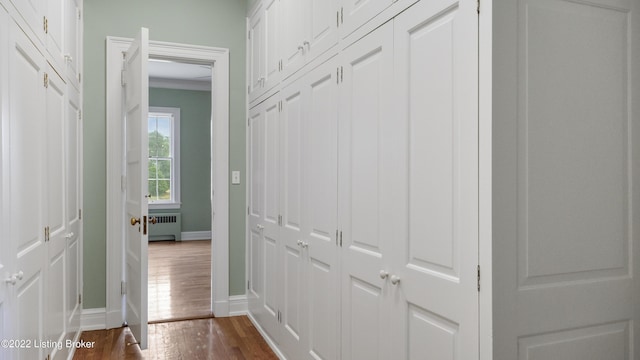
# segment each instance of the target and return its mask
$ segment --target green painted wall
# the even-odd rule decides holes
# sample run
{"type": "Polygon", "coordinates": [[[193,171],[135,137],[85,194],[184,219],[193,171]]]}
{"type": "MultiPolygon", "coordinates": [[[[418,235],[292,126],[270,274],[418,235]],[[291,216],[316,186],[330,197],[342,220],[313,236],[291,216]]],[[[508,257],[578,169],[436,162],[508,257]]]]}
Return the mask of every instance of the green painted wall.
{"type": "MultiPolygon", "coordinates": [[[[84,308],[101,308],[106,306],[106,179],[105,66],[105,40],[107,36],[134,37],[142,26],[149,28],[151,40],[193,44],[229,48],[230,52],[230,170],[245,170],[245,31],[246,1],[232,0],[185,0],[181,1],[163,0],[84,0],[84,70],[83,74],[84,98],[84,269],[84,308]]],[[[244,294],[245,264],[245,184],[230,187],[230,260],[230,295],[244,294]]]]}
{"type": "MultiPolygon", "coordinates": [[[[182,205],[180,209],[183,232],[194,231],[211,231],[211,204],[209,196],[211,187],[211,158],[210,154],[211,140],[210,132],[211,110],[211,92],[202,91],[150,88],[149,93],[149,106],[180,108],[180,193],[182,205]]],[[[149,213],[176,212],[176,210],[154,210],[149,213]]]]}

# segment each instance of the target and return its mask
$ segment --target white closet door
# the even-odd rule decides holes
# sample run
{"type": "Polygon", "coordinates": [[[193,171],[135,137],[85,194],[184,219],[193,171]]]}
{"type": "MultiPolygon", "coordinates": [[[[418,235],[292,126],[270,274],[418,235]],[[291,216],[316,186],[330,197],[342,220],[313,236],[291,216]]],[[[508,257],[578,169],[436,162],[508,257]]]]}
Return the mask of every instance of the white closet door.
{"type": "MultiPolygon", "coordinates": [[[[47,68],[46,107],[46,149],[47,171],[46,188],[48,212],[46,218],[49,229],[49,239],[46,244],[47,250],[46,291],[47,298],[45,303],[46,329],[45,339],[56,342],[64,341],[65,333],[65,273],[67,258],[66,254],[67,229],[65,199],[66,195],[65,146],[66,138],[65,133],[66,85],[50,65],[47,68]]],[[[57,349],[44,349],[50,355],[55,356],[57,349]]]]}
{"type": "Polygon", "coordinates": [[[344,0],[340,15],[341,20],[340,34],[344,38],[363,25],[368,21],[384,10],[394,2],[393,0],[344,0]]]}
{"type": "Polygon", "coordinates": [[[80,0],[64,0],[65,14],[64,23],[65,27],[64,49],[63,53],[66,64],[66,73],[67,81],[71,81],[77,89],[80,89],[79,84],[79,77],[81,58],[82,54],[80,54],[81,30],[82,23],[81,18],[81,13],[80,0]]]}
{"type": "MultiPolygon", "coordinates": [[[[8,194],[9,180],[9,166],[6,156],[8,153],[8,144],[4,142],[5,121],[9,121],[6,115],[8,111],[8,81],[0,82],[0,199],[0,250],[0,282],[0,325],[0,339],[10,339],[9,327],[10,319],[11,314],[9,310],[8,300],[8,291],[9,287],[3,280],[9,278],[11,265],[9,263],[11,256],[10,250],[12,246],[8,232],[9,228],[8,220],[10,211],[8,194]]],[[[9,50],[8,40],[9,18],[4,8],[0,7],[0,76],[4,79],[8,78],[7,57],[9,50]]],[[[8,349],[0,347],[0,359],[4,360],[8,358],[8,349]]]]}
{"type": "Polygon", "coordinates": [[[80,95],[72,85],[67,85],[66,135],[66,159],[67,163],[66,170],[67,193],[66,202],[67,232],[66,236],[67,256],[66,279],[66,329],[68,338],[74,335],[79,329],[80,324],[81,306],[78,296],[82,293],[82,269],[81,264],[82,254],[81,243],[82,221],[80,214],[82,199],[82,129],[82,121],[80,117],[80,95]]]}
{"type": "Polygon", "coordinates": [[[436,359],[477,359],[479,350],[477,269],[478,259],[478,132],[477,14],[475,1],[438,0],[418,3],[395,19],[395,36],[396,122],[387,131],[401,143],[394,152],[393,167],[389,169],[396,177],[394,192],[399,198],[390,221],[394,223],[394,257],[391,280],[394,296],[393,339],[397,357],[405,359],[423,359],[426,353],[436,359]]]}
{"type": "Polygon", "coordinates": [[[385,131],[389,123],[397,120],[393,111],[393,23],[387,23],[345,50],[342,55],[341,79],[345,80],[340,86],[342,103],[340,108],[339,129],[339,213],[342,247],[341,271],[342,301],[342,360],[392,359],[389,336],[391,297],[389,280],[380,276],[380,271],[389,271],[391,251],[396,237],[392,224],[395,197],[392,192],[397,174],[387,171],[395,159],[388,156],[398,149],[385,131]]]}
{"type": "Polygon", "coordinates": [[[282,58],[283,76],[285,78],[297,71],[304,64],[305,58],[304,56],[307,51],[303,42],[308,39],[307,30],[307,19],[305,9],[307,9],[307,0],[280,0],[281,12],[281,41],[280,53],[282,58]]]}
{"type": "Polygon", "coordinates": [[[250,266],[248,274],[248,295],[249,309],[257,320],[262,324],[264,295],[263,260],[264,255],[263,240],[263,226],[264,210],[263,206],[264,188],[262,180],[264,171],[264,122],[263,103],[250,110],[248,130],[248,193],[249,214],[248,219],[248,259],[250,266]]]}
{"type": "Polygon", "coordinates": [[[282,242],[282,279],[283,301],[282,312],[283,334],[283,348],[289,358],[300,359],[304,351],[302,342],[305,338],[303,313],[306,302],[307,285],[304,280],[306,272],[306,260],[304,250],[301,244],[304,237],[304,227],[307,222],[305,203],[308,195],[303,187],[303,168],[306,157],[306,151],[304,147],[303,126],[307,119],[308,110],[305,106],[303,98],[303,81],[299,80],[282,90],[281,134],[282,182],[281,186],[282,220],[281,236],[282,242]]]}
{"type": "Polygon", "coordinates": [[[262,2],[253,14],[249,20],[249,70],[249,95],[250,101],[254,99],[262,93],[265,69],[264,64],[264,47],[265,43],[264,34],[264,23],[262,6],[262,2]]]}
{"type": "Polygon", "coordinates": [[[11,1],[27,24],[35,34],[40,43],[45,44],[44,18],[48,0],[11,0],[11,1]]]}
{"type": "Polygon", "coordinates": [[[46,34],[46,47],[54,63],[54,67],[61,73],[63,73],[65,69],[64,58],[63,54],[64,50],[65,32],[65,0],[47,0],[46,34]]]}
{"type": "Polygon", "coordinates": [[[493,187],[494,209],[494,359],[599,359],[639,359],[638,308],[638,246],[639,234],[638,159],[639,51],[638,44],[640,5],[637,1],[624,2],[601,0],[592,2],[536,1],[522,0],[515,4],[498,1],[496,24],[509,31],[497,34],[496,45],[513,49],[512,55],[504,52],[494,59],[513,71],[494,73],[494,82],[499,90],[494,92],[494,147],[494,183],[493,187]]]}
{"type": "Polygon", "coordinates": [[[304,279],[307,289],[306,293],[308,297],[304,303],[303,312],[305,327],[304,356],[300,359],[336,359],[339,355],[339,320],[340,298],[338,270],[338,245],[336,241],[337,218],[338,170],[338,109],[339,93],[337,81],[337,59],[333,58],[315,69],[303,78],[306,90],[304,108],[305,120],[302,124],[303,132],[303,189],[305,222],[301,238],[302,242],[301,247],[306,260],[304,279]]]}
{"type": "Polygon", "coordinates": [[[280,41],[281,35],[279,31],[281,18],[280,15],[280,0],[267,0],[264,4],[264,46],[265,68],[265,80],[264,87],[266,92],[280,82],[280,41]]]}
{"type": "MultiPolygon", "coordinates": [[[[9,272],[17,275],[18,279],[15,285],[11,286],[13,297],[12,306],[15,319],[21,319],[13,324],[13,339],[44,339],[44,323],[45,279],[44,274],[46,267],[45,223],[44,219],[47,201],[45,197],[46,169],[45,136],[46,126],[44,74],[46,66],[43,56],[39,53],[30,40],[15,23],[11,23],[9,51],[9,85],[11,89],[9,104],[8,137],[9,161],[9,195],[10,211],[8,215],[12,245],[8,251],[13,258],[13,268],[9,272]]],[[[33,348],[14,351],[12,359],[40,359],[46,357],[41,348],[33,348]]]]}
{"type": "Polygon", "coordinates": [[[304,44],[308,53],[307,62],[312,60],[326,51],[338,42],[338,25],[336,17],[336,12],[338,8],[337,0],[308,0],[308,8],[305,14],[310,21],[307,26],[309,27],[308,36],[308,44],[304,44]]]}

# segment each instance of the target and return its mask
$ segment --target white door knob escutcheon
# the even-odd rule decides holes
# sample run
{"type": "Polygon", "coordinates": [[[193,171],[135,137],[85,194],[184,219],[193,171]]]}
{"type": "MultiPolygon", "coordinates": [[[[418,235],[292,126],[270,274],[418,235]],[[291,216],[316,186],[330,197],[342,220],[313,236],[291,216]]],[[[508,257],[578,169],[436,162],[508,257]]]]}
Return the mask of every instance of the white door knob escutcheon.
{"type": "Polygon", "coordinates": [[[396,276],[397,275],[392,275],[390,279],[390,280],[393,285],[397,285],[400,281],[400,277],[396,276]]]}

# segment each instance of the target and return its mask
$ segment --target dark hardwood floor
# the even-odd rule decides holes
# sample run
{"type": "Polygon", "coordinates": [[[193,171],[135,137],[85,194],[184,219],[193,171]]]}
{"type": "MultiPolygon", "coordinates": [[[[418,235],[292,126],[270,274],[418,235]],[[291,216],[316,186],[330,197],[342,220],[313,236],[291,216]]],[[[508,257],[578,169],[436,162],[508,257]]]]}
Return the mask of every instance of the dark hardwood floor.
{"type": "Polygon", "coordinates": [[[257,330],[246,316],[224,318],[214,318],[151,324],[149,326],[149,336],[148,349],[141,351],[129,329],[123,328],[83,332],[80,339],[86,341],[95,341],[95,349],[77,349],[73,360],[149,359],[154,360],[178,360],[205,359],[209,360],[246,359],[263,359],[267,360],[278,359],[261,336],[257,330]]]}

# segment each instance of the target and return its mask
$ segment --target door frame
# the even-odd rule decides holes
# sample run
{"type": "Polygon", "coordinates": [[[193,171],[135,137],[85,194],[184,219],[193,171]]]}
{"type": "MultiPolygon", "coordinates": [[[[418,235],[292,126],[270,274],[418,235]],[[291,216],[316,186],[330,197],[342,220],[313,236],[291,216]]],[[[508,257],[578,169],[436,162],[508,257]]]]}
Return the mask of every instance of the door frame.
{"type": "MultiPolygon", "coordinates": [[[[212,250],[211,281],[212,301],[211,310],[216,317],[229,316],[229,139],[229,49],[155,41],[150,41],[149,57],[212,64],[211,161],[212,250]]],[[[107,150],[106,159],[107,169],[106,259],[107,263],[106,276],[107,283],[106,310],[106,328],[120,327],[124,322],[124,298],[121,293],[121,281],[124,281],[124,223],[122,214],[124,203],[124,198],[121,183],[124,175],[123,130],[121,119],[122,108],[121,103],[123,94],[121,83],[122,54],[128,47],[133,39],[117,37],[106,37],[107,52],[106,65],[106,132],[107,150]]]]}

